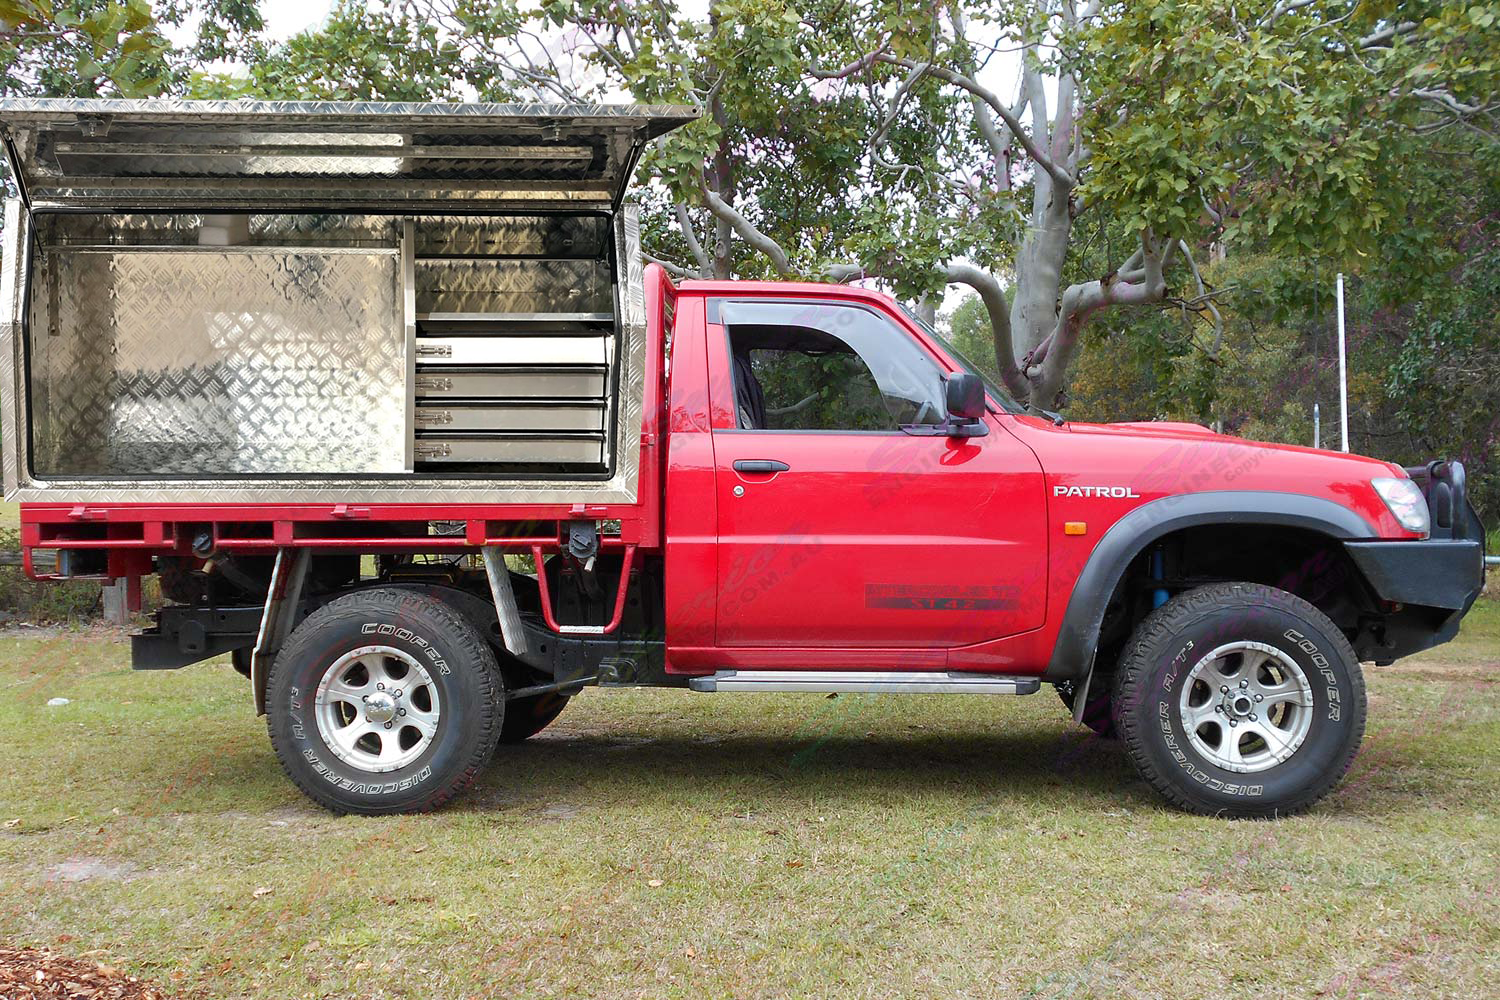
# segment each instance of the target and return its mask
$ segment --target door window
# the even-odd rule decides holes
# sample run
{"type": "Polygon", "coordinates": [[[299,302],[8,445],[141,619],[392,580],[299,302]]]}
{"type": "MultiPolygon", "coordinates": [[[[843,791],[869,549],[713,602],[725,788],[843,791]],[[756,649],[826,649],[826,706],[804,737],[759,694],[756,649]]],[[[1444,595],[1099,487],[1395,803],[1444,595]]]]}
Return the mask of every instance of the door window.
{"type": "Polygon", "coordinates": [[[903,426],[941,423],[946,419],[942,370],[907,334],[880,314],[857,306],[777,302],[731,302],[722,304],[722,320],[728,332],[738,427],[746,430],[897,431],[903,426]]]}

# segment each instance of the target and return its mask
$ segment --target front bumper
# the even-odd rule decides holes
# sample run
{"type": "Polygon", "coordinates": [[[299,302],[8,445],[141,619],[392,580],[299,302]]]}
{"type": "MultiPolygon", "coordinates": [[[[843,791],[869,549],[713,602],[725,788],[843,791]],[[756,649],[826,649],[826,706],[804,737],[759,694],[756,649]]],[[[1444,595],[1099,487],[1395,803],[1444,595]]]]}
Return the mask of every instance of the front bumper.
{"type": "Polygon", "coordinates": [[[1483,589],[1485,578],[1485,532],[1476,512],[1467,500],[1465,471],[1460,462],[1438,462],[1406,470],[1426,495],[1432,517],[1432,536],[1427,540],[1344,542],[1345,548],[1372,591],[1389,610],[1378,627],[1361,631],[1354,644],[1359,657],[1383,663],[1448,641],[1456,635],[1461,621],[1483,589]]]}
{"type": "Polygon", "coordinates": [[[1430,540],[1421,541],[1382,541],[1346,542],[1344,547],[1379,599],[1388,602],[1467,611],[1482,589],[1484,580],[1483,543],[1477,540],[1430,540]]]}

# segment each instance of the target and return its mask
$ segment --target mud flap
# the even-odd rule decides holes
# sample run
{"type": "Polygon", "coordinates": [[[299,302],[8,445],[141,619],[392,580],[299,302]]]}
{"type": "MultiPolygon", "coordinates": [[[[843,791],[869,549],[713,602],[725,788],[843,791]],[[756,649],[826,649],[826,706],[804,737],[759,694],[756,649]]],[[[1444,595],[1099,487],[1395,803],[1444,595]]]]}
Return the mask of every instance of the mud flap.
{"type": "Polygon", "coordinates": [[[279,548],[277,553],[265,606],[250,662],[252,686],[256,715],[264,715],[266,711],[266,684],[270,666],[296,622],[311,556],[310,548],[297,549],[279,548]]]}

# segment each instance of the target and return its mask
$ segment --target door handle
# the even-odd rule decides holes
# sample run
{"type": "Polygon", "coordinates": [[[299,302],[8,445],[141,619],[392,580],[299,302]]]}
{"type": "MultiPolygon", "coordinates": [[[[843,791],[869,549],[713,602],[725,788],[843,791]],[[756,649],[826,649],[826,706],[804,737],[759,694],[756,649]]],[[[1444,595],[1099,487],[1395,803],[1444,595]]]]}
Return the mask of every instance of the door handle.
{"type": "Polygon", "coordinates": [[[788,471],[789,467],[786,463],[775,460],[735,460],[732,465],[735,471],[748,474],[771,474],[788,471]]]}

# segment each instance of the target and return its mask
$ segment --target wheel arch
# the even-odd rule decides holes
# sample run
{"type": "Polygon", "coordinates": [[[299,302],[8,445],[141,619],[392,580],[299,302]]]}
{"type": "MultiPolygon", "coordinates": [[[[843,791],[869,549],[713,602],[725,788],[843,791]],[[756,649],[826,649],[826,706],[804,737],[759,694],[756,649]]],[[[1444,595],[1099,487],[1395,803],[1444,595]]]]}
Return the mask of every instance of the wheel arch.
{"type": "Polygon", "coordinates": [[[1287,529],[1320,537],[1332,544],[1376,536],[1375,528],[1350,509],[1325,498],[1269,491],[1215,491],[1166,497],[1141,505],[1111,526],[1095,547],[1076,580],[1043,679],[1055,683],[1085,681],[1091,675],[1106,612],[1135,560],[1156,542],[1189,529],[1210,527],[1287,529]]]}

